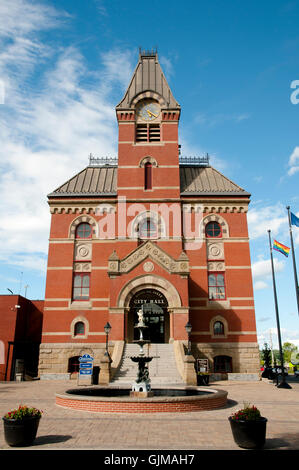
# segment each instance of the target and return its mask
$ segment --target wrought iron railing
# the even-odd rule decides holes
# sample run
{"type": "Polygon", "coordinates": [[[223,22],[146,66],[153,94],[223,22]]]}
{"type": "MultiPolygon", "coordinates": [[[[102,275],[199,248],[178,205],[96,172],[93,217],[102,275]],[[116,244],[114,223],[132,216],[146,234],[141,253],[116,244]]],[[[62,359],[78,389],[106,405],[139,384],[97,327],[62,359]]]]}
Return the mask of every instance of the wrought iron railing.
{"type": "MultiPolygon", "coordinates": [[[[179,156],[179,164],[182,166],[198,166],[205,167],[209,166],[209,161],[210,157],[207,153],[206,156],[201,157],[197,156],[179,156]]],[[[115,157],[94,157],[91,153],[89,156],[89,166],[118,166],[118,158],[114,156],[115,157]]]]}
{"type": "Polygon", "coordinates": [[[113,166],[117,166],[118,162],[118,158],[116,157],[93,157],[93,155],[91,153],[89,156],[89,166],[106,166],[104,165],[113,166]]]}
{"type": "Polygon", "coordinates": [[[180,154],[179,161],[180,165],[185,166],[200,166],[204,167],[209,166],[209,160],[210,158],[208,154],[205,154],[207,155],[202,157],[196,156],[181,156],[180,154]]]}

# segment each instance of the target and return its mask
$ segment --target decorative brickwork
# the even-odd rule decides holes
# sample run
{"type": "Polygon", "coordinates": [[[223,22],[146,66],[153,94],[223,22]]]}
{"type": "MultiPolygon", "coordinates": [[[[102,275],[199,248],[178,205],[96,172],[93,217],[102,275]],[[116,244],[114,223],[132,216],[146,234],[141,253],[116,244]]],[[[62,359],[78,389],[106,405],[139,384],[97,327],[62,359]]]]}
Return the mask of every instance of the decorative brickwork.
{"type": "Polygon", "coordinates": [[[160,398],[156,397],[148,398],[130,398],[126,400],[122,398],[101,399],[100,397],[91,399],[80,396],[56,394],[56,405],[77,410],[84,411],[106,413],[162,413],[166,412],[171,413],[197,412],[215,409],[225,406],[227,402],[227,392],[209,389],[206,395],[190,397],[170,397],[160,398]]]}

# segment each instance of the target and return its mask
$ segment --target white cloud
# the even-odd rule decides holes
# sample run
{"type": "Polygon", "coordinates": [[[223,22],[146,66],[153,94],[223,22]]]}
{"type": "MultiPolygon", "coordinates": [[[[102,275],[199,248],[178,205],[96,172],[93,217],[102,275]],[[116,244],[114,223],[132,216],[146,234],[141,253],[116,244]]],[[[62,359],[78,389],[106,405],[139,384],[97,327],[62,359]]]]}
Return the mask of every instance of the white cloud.
{"type": "MultiPolygon", "coordinates": [[[[270,347],[272,339],[272,346],[274,350],[279,348],[278,342],[278,338],[277,327],[272,327],[267,329],[260,332],[258,336],[258,342],[262,350],[266,342],[270,347]]],[[[280,328],[281,337],[282,345],[286,342],[290,342],[299,348],[299,329],[295,330],[295,329],[292,330],[284,328],[280,328]]]]}
{"type": "Polygon", "coordinates": [[[299,146],[298,146],[296,147],[295,147],[291,155],[290,156],[288,164],[289,166],[288,175],[291,176],[292,176],[299,171],[299,146]]]}
{"type": "Polygon", "coordinates": [[[213,114],[208,115],[204,113],[198,113],[195,117],[195,123],[202,125],[207,125],[205,126],[212,127],[222,125],[227,122],[240,123],[245,120],[250,119],[250,114],[246,112],[241,113],[219,113],[212,115],[213,114]]]}
{"type": "Polygon", "coordinates": [[[171,60],[164,56],[161,56],[159,59],[166,77],[169,79],[174,73],[173,65],[172,64],[171,60]]]}
{"type": "MultiPolygon", "coordinates": [[[[270,276],[272,272],[271,263],[270,259],[268,260],[260,260],[252,264],[252,273],[254,278],[257,279],[262,277],[266,277],[270,276]]],[[[283,260],[279,260],[276,258],[273,259],[274,264],[274,268],[275,272],[282,272],[285,266],[285,262],[283,260]]]]}
{"type": "Polygon", "coordinates": [[[56,50],[40,40],[39,33],[61,25],[64,14],[42,4],[27,2],[23,0],[12,0],[0,4],[0,46],[8,40],[9,45],[0,55],[0,65],[8,90],[4,106],[0,106],[0,114],[3,118],[0,128],[0,167],[0,206],[1,214],[0,241],[0,260],[5,263],[45,270],[50,221],[46,195],[87,165],[89,153],[106,156],[116,155],[117,125],[114,110],[116,103],[111,100],[111,91],[116,87],[123,89],[132,70],[130,53],[118,50],[109,51],[101,56],[101,71],[89,71],[79,50],[74,47],[61,47],[56,50]],[[44,69],[40,67],[40,60],[47,58],[44,69]]]}
{"type": "MultiPolygon", "coordinates": [[[[269,260],[262,260],[252,263],[252,273],[254,284],[254,290],[261,290],[269,287],[270,286],[267,281],[269,281],[272,276],[272,270],[270,258],[269,260]]],[[[273,259],[274,265],[275,274],[284,270],[285,266],[285,262],[276,258],[273,259]]]]}
{"type": "MultiPolygon", "coordinates": [[[[250,208],[248,212],[247,218],[248,222],[249,234],[251,239],[256,239],[260,237],[264,237],[268,239],[268,235],[267,231],[271,230],[275,236],[282,232],[287,236],[288,218],[286,208],[280,203],[276,203],[278,204],[267,206],[262,206],[250,208]]],[[[281,240],[282,244],[284,242],[281,240]]]]}
{"type": "Polygon", "coordinates": [[[254,289],[257,290],[261,290],[269,287],[267,283],[265,281],[261,280],[254,282],[254,289]]]}

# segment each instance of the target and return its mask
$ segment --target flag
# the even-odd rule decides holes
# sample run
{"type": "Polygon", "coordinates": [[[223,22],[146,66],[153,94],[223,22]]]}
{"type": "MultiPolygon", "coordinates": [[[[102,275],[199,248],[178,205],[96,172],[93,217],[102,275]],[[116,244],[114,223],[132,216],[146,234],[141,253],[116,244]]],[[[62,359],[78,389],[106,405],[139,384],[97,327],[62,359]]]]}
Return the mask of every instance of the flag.
{"type": "Polygon", "coordinates": [[[283,254],[287,257],[288,257],[290,250],[290,248],[282,244],[275,240],[274,239],[273,248],[277,251],[278,251],[283,254]]]}
{"type": "Polygon", "coordinates": [[[291,225],[295,225],[295,226],[299,227],[299,218],[295,215],[292,213],[291,214],[291,225]]]}

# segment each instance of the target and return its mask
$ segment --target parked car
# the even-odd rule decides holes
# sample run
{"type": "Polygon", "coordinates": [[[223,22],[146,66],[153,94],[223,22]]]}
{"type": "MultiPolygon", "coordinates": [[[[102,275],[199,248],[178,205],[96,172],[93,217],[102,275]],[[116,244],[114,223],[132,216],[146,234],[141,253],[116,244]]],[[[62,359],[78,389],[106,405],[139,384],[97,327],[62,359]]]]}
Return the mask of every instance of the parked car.
{"type": "MultiPolygon", "coordinates": [[[[274,367],[273,369],[272,367],[272,372],[275,374],[282,374],[282,368],[280,367],[274,367]]],[[[288,372],[286,368],[284,366],[284,372],[285,376],[288,376],[288,372]]]]}

